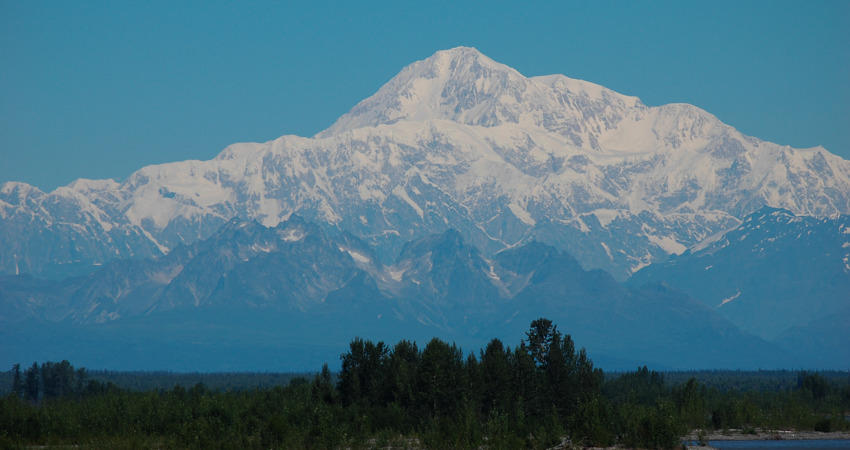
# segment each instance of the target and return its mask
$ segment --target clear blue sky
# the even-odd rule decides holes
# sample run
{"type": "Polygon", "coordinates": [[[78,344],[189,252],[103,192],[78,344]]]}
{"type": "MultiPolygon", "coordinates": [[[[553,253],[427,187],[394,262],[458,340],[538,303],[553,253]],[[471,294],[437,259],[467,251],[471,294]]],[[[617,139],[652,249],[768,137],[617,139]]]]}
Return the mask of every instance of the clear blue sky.
{"type": "Polygon", "coordinates": [[[681,101],[699,106],[748,135],[795,147],[822,146],[850,160],[850,1],[654,1],[592,2],[490,1],[336,2],[92,1],[0,0],[0,182],[17,180],[49,190],[78,178],[125,178],[141,166],[187,159],[210,159],[231,142],[263,142],[287,134],[312,136],[379,88],[406,65],[440,50],[462,45],[473,47],[529,76],[557,73],[598,83],[622,93],[640,97],[647,106],[681,101]]]}

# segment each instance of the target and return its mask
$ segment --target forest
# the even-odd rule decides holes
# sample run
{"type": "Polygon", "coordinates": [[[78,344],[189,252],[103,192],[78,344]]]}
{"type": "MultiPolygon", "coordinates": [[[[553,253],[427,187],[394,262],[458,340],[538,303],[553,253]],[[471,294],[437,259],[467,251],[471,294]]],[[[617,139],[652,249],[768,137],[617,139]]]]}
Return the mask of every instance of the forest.
{"type": "Polygon", "coordinates": [[[681,448],[683,436],[693,431],[735,430],[745,433],[767,430],[841,431],[850,429],[850,376],[845,372],[816,373],[783,371],[662,373],[642,367],[630,372],[605,374],[551,320],[533,320],[523,339],[513,348],[494,338],[482,349],[466,354],[457,346],[435,338],[422,346],[404,339],[392,345],[355,338],[341,357],[341,371],[332,374],[326,363],[317,374],[216,374],[187,387],[189,375],[163,373],[153,375],[88,371],[67,361],[35,363],[24,369],[18,363],[0,379],[9,382],[7,394],[0,398],[0,448],[47,446],[200,448],[548,448],[561,444],[578,447],[621,445],[632,448],[681,448]]]}

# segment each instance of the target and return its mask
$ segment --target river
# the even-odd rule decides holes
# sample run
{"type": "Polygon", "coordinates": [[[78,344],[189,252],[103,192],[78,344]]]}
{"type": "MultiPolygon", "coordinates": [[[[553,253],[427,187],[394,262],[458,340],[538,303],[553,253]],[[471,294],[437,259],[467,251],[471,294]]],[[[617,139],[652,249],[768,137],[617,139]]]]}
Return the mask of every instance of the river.
{"type": "Polygon", "coordinates": [[[850,439],[817,439],[813,440],[752,440],[730,441],[716,441],[710,440],[709,444],[712,448],[723,450],[730,449],[745,449],[749,450],[770,449],[797,450],[839,449],[850,449],[850,439]]]}

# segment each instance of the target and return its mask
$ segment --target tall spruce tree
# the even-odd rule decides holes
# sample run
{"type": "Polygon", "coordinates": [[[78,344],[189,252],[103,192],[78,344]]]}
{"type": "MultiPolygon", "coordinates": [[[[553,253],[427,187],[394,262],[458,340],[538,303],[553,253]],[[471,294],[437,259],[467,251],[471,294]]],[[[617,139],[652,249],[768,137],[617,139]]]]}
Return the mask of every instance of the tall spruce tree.
{"type": "Polygon", "coordinates": [[[25,372],[24,379],[24,393],[27,400],[34,403],[38,401],[40,388],[39,369],[37,362],[34,362],[32,366],[25,372]]]}
{"type": "Polygon", "coordinates": [[[14,365],[12,370],[13,376],[12,393],[15,397],[20,398],[23,394],[23,383],[21,371],[19,363],[14,365]]]}

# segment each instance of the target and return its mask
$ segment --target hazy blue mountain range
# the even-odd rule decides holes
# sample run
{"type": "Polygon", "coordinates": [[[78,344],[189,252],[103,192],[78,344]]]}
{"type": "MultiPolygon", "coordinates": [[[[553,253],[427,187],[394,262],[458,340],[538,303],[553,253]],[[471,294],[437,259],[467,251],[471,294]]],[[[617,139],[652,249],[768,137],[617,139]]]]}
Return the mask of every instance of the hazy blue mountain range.
{"type": "Polygon", "coordinates": [[[636,99],[588,82],[557,75],[528,78],[470,48],[454,48],[412,64],[326,130],[311,138],[287,136],[265,143],[233,144],[211,161],[187,161],[144,167],[120,183],[112,180],[80,180],[47,194],[20,182],[0,185],[0,271],[7,274],[26,273],[55,278],[85,273],[116,258],[156,256],[208,237],[232,217],[274,226],[295,213],[327,229],[347,231],[367,242],[384,262],[393,260],[404,243],[452,228],[487,255],[536,239],[572,253],[584,267],[605,269],[621,282],[640,268],[679,253],[713,235],[739,225],[745,216],[763,206],[784,208],[798,215],[821,217],[850,213],[850,163],[822,148],[794,149],[747,137],[694,105],[678,104],[648,107],[636,99]]]}
{"type": "Polygon", "coordinates": [[[646,363],[659,367],[781,367],[791,363],[780,347],[739,330],[713,310],[675,290],[658,285],[627,289],[602,270],[585,271],[571,255],[536,241],[486,257],[454,230],[408,242],[396,261],[382,265],[364,242],[347,234],[332,236],[316,225],[295,216],[271,229],[256,222],[230,221],[209,239],[181,247],[158,259],[113,261],[87,276],[43,283],[25,275],[0,277],[0,292],[11,307],[3,311],[4,355],[48,358],[51,351],[95,364],[130,368],[181,366],[221,370],[242,365],[258,368],[271,353],[302,370],[327,360],[333,364],[348,340],[358,335],[393,341],[404,338],[426,339],[438,334],[474,351],[496,335],[511,343],[521,338],[531,320],[545,315],[610,366],[627,368],[646,363]],[[141,355],[125,352],[144,343],[141,355]],[[295,359],[288,345],[299,348],[295,359]],[[161,353],[146,354],[156,347],[161,353]]]}
{"type": "Polygon", "coordinates": [[[473,351],[495,336],[515,344],[532,320],[542,316],[553,320],[606,368],[631,368],[644,363],[660,368],[848,367],[850,356],[835,342],[847,342],[850,301],[850,162],[819,148],[793,149],[746,136],[694,105],[676,104],[651,107],[598,85],[557,75],[528,78],[470,48],[455,48],[414,63],[324,131],[310,138],[287,135],[269,142],[233,144],[210,161],[186,161],[143,167],[124,181],[82,179],[48,193],[21,182],[0,184],[0,353],[8,363],[65,358],[89,367],[191,370],[314,369],[325,360],[333,364],[353,336],[387,340],[445,338],[473,351]]]}
{"type": "Polygon", "coordinates": [[[628,285],[637,286],[646,283],[662,283],[675,288],[702,302],[742,329],[766,339],[797,346],[809,355],[817,355],[825,360],[850,361],[850,351],[840,342],[848,342],[848,309],[850,305],[850,215],[838,215],[828,218],[799,217],[786,210],[764,207],[750,215],[735,229],[704,242],[667,262],[654,264],[639,271],[629,280],[628,285]]]}

